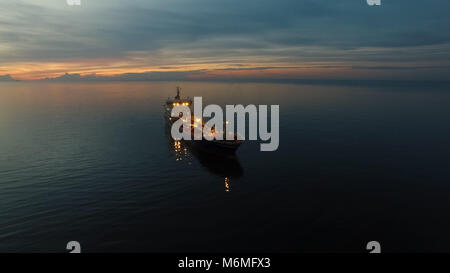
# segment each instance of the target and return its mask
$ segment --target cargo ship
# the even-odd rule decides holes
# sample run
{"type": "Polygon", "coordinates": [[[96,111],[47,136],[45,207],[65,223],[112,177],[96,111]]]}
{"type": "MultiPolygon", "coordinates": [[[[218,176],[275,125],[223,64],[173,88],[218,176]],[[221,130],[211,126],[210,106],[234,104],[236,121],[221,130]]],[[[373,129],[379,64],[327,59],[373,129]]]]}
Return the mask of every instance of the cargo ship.
{"type": "MultiPolygon", "coordinates": [[[[182,140],[190,145],[194,145],[202,149],[208,150],[210,152],[217,152],[234,153],[240,146],[244,141],[239,139],[236,133],[233,133],[233,139],[226,139],[225,132],[220,132],[224,134],[223,140],[212,139],[214,140],[208,140],[203,137],[203,129],[205,126],[205,122],[201,121],[202,125],[200,129],[196,124],[196,121],[200,121],[198,117],[191,115],[191,120],[189,125],[191,129],[191,140],[182,140]],[[194,136],[200,134],[203,138],[200,140],[194,140],[194,136]]],[[[186,106],[190,108],[192,114],[192,108],[193,102],[191,98],[181,98],[180,95],[181,88],[177,86],[177,95],[173,98],[168,98],[165,104],[165,115],[170,125],[182,117],[172,117],[171,114],[173,107],[178,106],[186,106]]],[[[226,121],[223,127],[227,126],[226,125],[226,121]]],[[[210,131],[214,132],[214,128],[210,131]]]]}

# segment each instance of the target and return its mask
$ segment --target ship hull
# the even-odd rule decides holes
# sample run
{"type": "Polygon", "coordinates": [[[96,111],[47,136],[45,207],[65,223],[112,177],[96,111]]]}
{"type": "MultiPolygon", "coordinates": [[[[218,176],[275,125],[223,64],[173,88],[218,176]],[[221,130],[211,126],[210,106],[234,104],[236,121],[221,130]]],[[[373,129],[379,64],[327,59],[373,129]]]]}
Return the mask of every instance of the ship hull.
{"type": "MultiPolygon", "coordinates": [[[[216,153],[230,154],[234,154],[244,141],[225,141],[211,140],[211,141],[204,139],[199,140],[181,140],[186,144],[193,147],[209,152],[216,153]]],[[[176,119],[170,117],[170,114],[166,116],[167,123],[169,127],[174,123],[176,119]]]]}

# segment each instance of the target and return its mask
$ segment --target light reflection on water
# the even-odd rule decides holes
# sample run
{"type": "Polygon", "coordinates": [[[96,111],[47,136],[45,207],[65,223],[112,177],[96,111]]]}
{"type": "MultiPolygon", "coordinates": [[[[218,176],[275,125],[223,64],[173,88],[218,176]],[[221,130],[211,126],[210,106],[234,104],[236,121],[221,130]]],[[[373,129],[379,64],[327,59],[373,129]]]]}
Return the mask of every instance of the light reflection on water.
{"type": "Polygon", "coordinates": [[[179,168],[183,170],[192,167],[192,161],[197,160],[205,170],[218,177],[224,180],[224,191],[228,193],[231,189],[231,180],[239,178],[243,175],[243,169],[236,154],[218,154],[217,151],[211,152],[199,148],[189,142],[174,140],[170,135],[169,125],[166,123],[166,133],[170,148],[173,150],[175,160],[180,164],[179,168]]]}

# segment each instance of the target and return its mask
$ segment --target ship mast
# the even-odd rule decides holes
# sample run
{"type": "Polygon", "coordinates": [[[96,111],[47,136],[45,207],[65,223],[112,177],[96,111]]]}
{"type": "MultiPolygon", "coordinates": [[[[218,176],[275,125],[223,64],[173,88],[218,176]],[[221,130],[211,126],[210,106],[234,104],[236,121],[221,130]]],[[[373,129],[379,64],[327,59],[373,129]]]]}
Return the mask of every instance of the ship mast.
{"type": "Polygon", "coordinates": [[[180,100],[180,93],[181,89],[178,85],[176,88],[177,92],[177,96],[176,94],[175,99],[180,100]]]}

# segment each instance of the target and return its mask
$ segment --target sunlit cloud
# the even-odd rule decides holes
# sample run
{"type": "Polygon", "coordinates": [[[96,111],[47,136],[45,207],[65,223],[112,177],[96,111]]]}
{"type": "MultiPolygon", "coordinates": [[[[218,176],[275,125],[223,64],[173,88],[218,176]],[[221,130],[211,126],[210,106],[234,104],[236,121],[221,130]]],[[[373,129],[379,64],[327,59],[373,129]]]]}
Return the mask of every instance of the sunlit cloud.
{"type": "Polygon", "coordinates": [[[371,8],[364,1],[286,0],[282,1],[256,0],[230,0],[226,1],[204,0],[186,1],[182,0],[128,1],[112,0],[82,1],[81,7],[69,7],[64,0],[5,0],[0,15],[0,75],[11,74],[15,79],[32,80],[57,77],[66,73],[85,75],[116,76],[129,73],[165,72],[193,79],[235,78],[283,78],[424,79],[441,80],[449,78],[450,52],[450,19],[447,15],[450,5],[450,1],[438,0],[423,5],[423,1],[389,1],[378,9],[371,8]]]}

